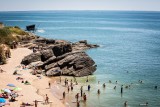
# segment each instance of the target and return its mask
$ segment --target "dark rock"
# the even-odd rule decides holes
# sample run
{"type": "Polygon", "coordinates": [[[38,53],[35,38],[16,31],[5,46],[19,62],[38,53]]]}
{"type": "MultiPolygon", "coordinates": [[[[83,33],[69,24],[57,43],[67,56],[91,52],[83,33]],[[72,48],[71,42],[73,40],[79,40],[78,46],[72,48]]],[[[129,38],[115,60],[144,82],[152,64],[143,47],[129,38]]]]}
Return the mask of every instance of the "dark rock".
{"type": "Polygon", "coordinates": [[[20,63],[26,65],[27,65],[33,62],[41,61],[41,53],[37,52],[38,53],[33,53],[23,58],[22,62],[20,63]]]}
{"type": "Polygon", "coordinates": [[[72,47],[71,44],[59,44],[61,45],[57,45],[52,48],[53,52],[56,57],[59,56],[63,55],[64,54],[72,51],[72,47]]]}
{"type": "Polygon", "coordinates": [[[88,45],[87,40],[82,40],[78,42],[81,43],[82,43],[86,45],[87,43],[88,45]]]}
{"type": "Polygon", "coordinates": [[[55,40],[55,44],[70,44],[71,42],[63,40],[55,40]]]}
{"type": "Polygon", "coordinates": [[[51,57],[54,56],[53,51],[49,49],[47,50],[42,50],[41,52],[42,56],[41,54],[41,60],[44,61],[45,61],[51,57]]]}
{"type": "Polygon", "coordinates": [[[52,57],[45,62],[44,63],[46,71],[46,74],[51,69],[59,67],[62,71],[62,75],[75,76],[85,76],[93,74],[93,73],[96,69],[95,62],[84,52],[69,52],[71,53],[67,53],[61,56],[55,57],[57,58],[53,57],[52,57]]]}
{"type": "Polygon", "coordinates": [[[81,50],[81,51],[92,48],[96,48],[100,46],[99,45],[93,44],[89,44],[88,45],[87,40],[82,40],[78,42],[72,44],[72,50],[74,51],[81,50]]]}
{"type": "Polygon", "coordinates": [[[52,68],[47,71],[46,70],[46,75],[49,76],[60,76],[61,74],[61,69],[58,67],[54,68],[52,68]]]}
{"type": "Polygon", "coordinates": [[[39,37],[41,38],[36,39],[35,42],[44,43],[46,43],[47,39],[45,38],[39,37]]]}
{"type": "Polygon", "coordinates": [[[46,44],[54,44],[55,42],[55,40],[53,39],[47,39],[46,42],[46,44]]]}

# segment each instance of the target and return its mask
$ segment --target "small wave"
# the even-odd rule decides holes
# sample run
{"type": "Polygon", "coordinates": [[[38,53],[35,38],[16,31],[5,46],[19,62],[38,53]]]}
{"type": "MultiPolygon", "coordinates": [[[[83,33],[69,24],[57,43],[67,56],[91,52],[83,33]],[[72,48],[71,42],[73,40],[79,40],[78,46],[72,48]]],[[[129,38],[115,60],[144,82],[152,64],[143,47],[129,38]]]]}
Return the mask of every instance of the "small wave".
{"type": "Polygon", "coordinates": [[[40,29],[38,30],[37,31],[37,32],[42,33],[46,32],[44,31],[46,30],[40,29]]]}

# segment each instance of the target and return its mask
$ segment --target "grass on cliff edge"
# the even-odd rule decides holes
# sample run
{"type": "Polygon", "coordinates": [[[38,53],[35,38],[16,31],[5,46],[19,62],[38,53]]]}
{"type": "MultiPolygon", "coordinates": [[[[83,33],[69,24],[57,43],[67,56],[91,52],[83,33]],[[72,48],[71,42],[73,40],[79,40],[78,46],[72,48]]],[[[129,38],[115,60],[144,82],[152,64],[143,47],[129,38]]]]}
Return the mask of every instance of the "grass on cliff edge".
{"type": "Polygon", "coordinates": [[[23,35],[27,35],[29,34],[18,27],[16,26],[14,27],[5,27],[0,29],[0,44],[5,44],[9,45],[14,41],[19,41],[20,39],[18,35],[23,36],[23,35]]]}

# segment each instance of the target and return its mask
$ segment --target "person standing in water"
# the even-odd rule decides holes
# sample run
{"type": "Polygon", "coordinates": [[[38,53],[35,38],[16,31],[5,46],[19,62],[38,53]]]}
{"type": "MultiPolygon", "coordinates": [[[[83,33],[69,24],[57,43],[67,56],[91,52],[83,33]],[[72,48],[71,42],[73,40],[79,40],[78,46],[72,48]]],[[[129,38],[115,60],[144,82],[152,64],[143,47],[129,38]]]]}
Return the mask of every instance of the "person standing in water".
{"type": "Polygon", "coordinates": [[[75,97],[78,103],[79,95],[79,94],[78,92],[75,96],[75,97]]]}
{"type": "Polygon", "coordinates": [[[83,97],[83,98],[86,103],[87,97],[86,99],[86,94],[84,92],[83,97]]]}
{"type": "Polygon", "coordinates": [[[127,107],[128,103],[127,105],[127,101],[125,101],[124,106],[125,107],[127,107]]]}
{"type": "Polygon", "coordinates": [[[88,79],[88,75],[87,78],[86,82],[90,81],[88,79]]]}
{"type": "Polygon", "coordinates": [[[114,90],[116,90],[116,86],[114,86],[114,90]]]}
{"type": "Polygon", "coordinates": [[[88,86],[88,91],[90,91],[90,87],[91,88],[89,84],[88,86]]]}
{"type": "Polygon", "coordinates": [[[83,87],[82,85],[80,89],[81,93],[81,98],[83,94],[83,87]]]}
{"type": "Polygon", "coordinates": [[[100,93],[100,89],[98,89],[97,93],[99,96],[100,93]]]}
{"type": "Polygon", "coordinates": [[[121,95],[123,92],[123,85],[121,85],[121,95]]]}
{"type": "Polygon", "coordinates": [[[105,82],[103,85],[103,88],[107,87],[106,86],[105,82]]]}

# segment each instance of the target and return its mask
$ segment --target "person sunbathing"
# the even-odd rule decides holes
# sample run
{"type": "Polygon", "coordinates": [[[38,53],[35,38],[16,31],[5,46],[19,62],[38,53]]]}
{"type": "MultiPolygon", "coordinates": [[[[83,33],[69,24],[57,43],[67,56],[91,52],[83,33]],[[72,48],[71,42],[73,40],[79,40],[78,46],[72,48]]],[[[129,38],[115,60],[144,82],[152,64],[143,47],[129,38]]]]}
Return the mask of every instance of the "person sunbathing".
{"type": "Polygon", "coordinates": [[[19,77],[17,77],[16,80],[23,80],[23,78],[19,77]]]}
{"type": "Polygon", "coordinates": [[[3,92],[5,93],[2,93],[0,98],[3,98],[8,99],[9,98],[7,93],[3,92]]]}
{"type": "Polygon", "coordinates": [[[26,80],[24,84],[29,85],[31,84],[26,80]]]}
{"type": "Polygon", "coordinates": [[[25,106],[23,107],[28,106],[34,106],[34,104],[31,104],[22,102],[21,106],[25,106]]]}

